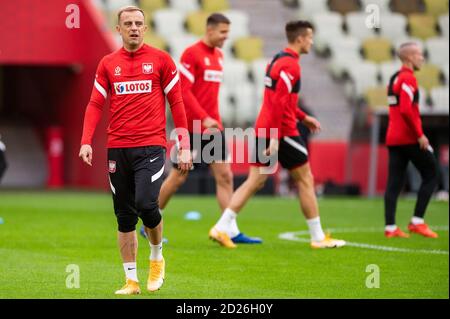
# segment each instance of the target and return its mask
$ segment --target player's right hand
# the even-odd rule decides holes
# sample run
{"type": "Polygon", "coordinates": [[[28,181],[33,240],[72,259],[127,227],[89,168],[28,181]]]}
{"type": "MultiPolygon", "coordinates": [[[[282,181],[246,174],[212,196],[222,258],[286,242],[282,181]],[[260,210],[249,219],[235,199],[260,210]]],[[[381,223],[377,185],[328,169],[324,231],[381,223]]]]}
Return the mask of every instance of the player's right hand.
{"type": "Polygon", "coordinates": [[[90,145],[84,144],[86,145],[82,145],[80,149],[79,156],[82,160],[85,163],[90,166],[92,166],[92,152],[93,154],[92,148],[90,145]]]}
{"type": "Polygon", "coordinates": [[[424,135],[422,135],[418,140],[419,145],[422,150],[426,150],[429,149],[430,145],[428,138],[424,135]]]}
{"type": "Polygon", "coordinates": [[[270,156],[275,154],[278,152],[279,146],[279,140],[275,138],[271,138],[273,139],[270,139],[270,143],[268,148],[264,151],[264,155],[266,156],[270,156]]]}
{"type": "Polygon", "coordinates": [[[205,128],[209,129],[211,128],[215,128],[219,129],[219,123],[217,121],[210,117],[205,117],[207,118],[203,119],[202,124],[205,128]]]}
{"type": "Polygon", "coordinates": [[[192,169],[193,163],[191,151],[188,149],[182,149],[180,150],[179,150],[177,155],[178,159],[178,168],[183,175],[186,174],[192,169]]]}

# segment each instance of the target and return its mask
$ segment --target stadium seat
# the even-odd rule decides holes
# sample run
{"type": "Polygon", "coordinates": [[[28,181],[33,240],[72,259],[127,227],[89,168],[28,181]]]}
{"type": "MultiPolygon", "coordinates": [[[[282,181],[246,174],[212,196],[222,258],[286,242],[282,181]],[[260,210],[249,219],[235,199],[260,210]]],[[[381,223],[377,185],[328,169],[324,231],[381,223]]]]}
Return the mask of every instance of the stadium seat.
{"type": "Polygon", "coordinates": [[[167,0],[139,0],[139,6],[147,13],[152,14],[157,10],[162,9],[167,7],[167,0]]]}
{"type": "Polygon", "coordinates": [[[225,14],[225,15],[231,22],[229,38],[230,39],[232,40],[241,37],[249,36],[250,35],[249,28],[249,19],[248,15],[244,12],[239,10],[230,10],[223,13],[225,14]]]}
{"type": "Polygon", "coordinates": [[[256,101],[256,93],[254,85],[250,83],[243,83],[242,85],[234,87],[232,91],[232,95],[234,99],[236,108],[236,119],[239,125],[253,123],[258,115],[256,101]]]}
{"type": "Polygon", "coordinates": [[[238,60],[232,60],[230,61],[225,61],[223,68],[224,68],[224,83],[227,87],[231,87],[238,86],[249,81],[249,70],[248,66],[244,61],[238,60]]]}
{"type": "Polygon", "coordinates": [[[407,19],[404,15],[397,13],[384,13],[381,18],[381,24],[380,35],[383,37],[388,38],[394,42],[400,39],[404,38],[408,36],[407,31],[407,26],[408,24],[407,19]]]}
{"type": "Polygon", "coordinates": [[[144,41],[145,43],[162,50],[167,51],[168,49],[168,47],[166,41],[161,37],[151,32],[147,32],[144,37],[144,41]]]}
{"type": "Polygon", "coordinates": [[[185,17],[183,12],[173,9],[162,9],[155,12],[153,16],[154,25],[156,30],[158,34],[166,38],[173,36],[179,36],[185,33],[184,27],[184,23],[185,17]]]}
{"type": "Polygon", "coordinates": [[[366,90],[364,97],[370,109],[374,110],[382,108],[387,108],[388,105],[387,88],[386,86],[378,86],[376,87],[372,87],[366,90]]]}
{"type": "Polygon", "coordinates": [[[263,57],[263,40],[258,37],[244,37],[236,40],[233,45],[235,54],[238,59],[241,59],[247,62],[250,62],[257,59],[263,57]]]}
{"type": "Polygon", "coordinates": [[[450,83],[449,72],[449,64],[447,60],[447,64],[446,64],[441,68],[441,72],[442,72],[446,82],[446,84],[448,87],[450,83]]]}
{"type": "Polygon", "coordinates": [[[432,64],[439,65],[445,65],[449,60],[449,43],[447,39],[439,37],[440,38],[436,38],[430,39],[426,42],[426,47],[428,58],[428,62],[432,64]]]}
{"type": "Polygon", "coordinates": [[[369,88],[378,86],[378,68],[376,64],[371,62],[364,61],[359,63],[353,63],[351,69],[350,67],[347,71],[350,79],[352,80],[350,85],[347,86],[347,94],[353,98],[357,98],[363,96],[364,92],[369,88]]]}
{"type": "Polygon", "coordinates": [[[252,77],[257,89],[263,89],[264,85],[264,81],[266,70],[268,64],[270,59],[266,58],[262,58],[252,61],[252,62],[250,66],[251,70],[252,77]]]}
{"type": "Polygon", "coordinates": [[[391,0],[391,9],[395,12],[400,13],[404,15],[409,15],[411,14],[423,12],[424,9],[423,6],[422,0],[391,0]]]}
{"type": "Polygon", "coordinates": [[[428,111],[430,110],[430,106],[428,102],[428,95],[427,91],[423,88],[419,86],[419,110],[422,111],[428,111]]]}
{"type": "Polygon", "coordinates": [[[235,120],[236,111],[234,106],[231,102],[229,90],[226,86],[222,85],[219,92],[219,112],[223,121],[225,125],[225,126],[229,126],[233,124],[235,120]]]}
{"type": "Polygon", "coordinates": [[[203,36],[206,30],[206,22],[209,15],[209,13],[202,11],[196,11],[198,12],[193,12],[188,14],[186,20],[186,22],[187,30],[194,35],[199,36],[203,36]]]}
{"type": "Polygon", "coordinates": [[[440,68],[436,66],[431,64],[427,64],[423,65],[420,71],[416,72],[416,75],[419,86],[421,87],[428,93],[434,88],[441,86],[441,73],[440,68]]]}
{"type": "Polygon", "coordinates": [[[388,39],[376,37],[377,38],[371,38],[364,40],[362,46],[365,59],[372,62],[379,63],[391,61],[393,57],[393,50],[392,43],[388,39]]]}
{"type": "Polygon", "coordinates": [[[399,71],[402,65],[397,59],[396,61],[386,62],[379,65],[379,72],[380,76],[381,84],[387,87],[390,79],[397,71],[399,71]]]}
{"type": "Polygon", "coordinates": [[[230,5],[228,1],[229,0],[202,0],[201,3],[202,9],[207,12],[211,13],[212,12],[220,12],[225,11],[230,9],[230,5]]]}
{"type": "Polygon", "coordinates": [[[411,36],[419,38],[423,40],[434,37],[438,36],[436,21],[434,17],[430,15],[417,14],[413,14],[409,16],[409,28],[411,36]]]}
{"type": "Polygon", "coordinates": [[[361,40],[375,36],[374,35],[374,29],[366,27],[367,13],[354,12],[347,14],[346,19],[346,23],[348,34],[351,36],[357,37],[361,40]]]}
{"type": "Polygon", "coordinates": [[[343,18],[340,14],[333,12],[328,13],[320,13],[313,16],[312,21],[315,28],[315,42],[314,46],[316,51],[323,53],[328,47],[329,42],[333,39],[344,36],[342,25],[343,27],[343,18]]]}
{"type": "Polygon", "coordinates": [[[444,110],[449,111],[449,88],[447,87],[439,87],[431,90],[430,95],[431,103],[432,101],[433,110],[444,110]]]}
{"type": "Polygon", "coordinates": [[[185,36],[181,36],[171,37],[167,39],[170,50],[171,56],[173,57],[174,61],[178,62],[184,50],[188,47],[194,44],[198,41],[199,38],[192,35],[183,35],[185,36]]]}
{"type": "Polygon", "coordinates": [[[313,17],[314,15],[328,12],[329,10],[328,4],[328,0],[317,0],[313,1],[307,0],[301,0],[299,4],[299,17],[303,19],[309,19],[313,17]]]}
{"type": "Polygon", "coordinates": [[[447,13],[448,14],[449,9],[449,5],[448,0],[424,0],[425,6],[425,12],[430,15],[432,15],[437,18],[438,17],[442,15],[447,13]]]}
{"type": "Polygon", "coordinates": [[[170,0],[171,7],[174,9],[184,12],[189,12],[198,11],[200,8],[198,0],[170,0]]]}
{"type": "Polygon", "coordinates": [[[351,12],[357,12],[361,10],[360,4],[359,0],[348,0],[344,1],[340,0],[329,0],[328,4],[331,11],[336,12],[342,15],[346,15],[350,13],[351,12]]]}
{"type": "Polygon", "coordinates": [[[391,10],[389,6],[390,0],[362,0],[362,11],[366,11],[364,10],[370,5],[377,5],[380,10],[380,12],[384,14],[387,13],[391,12],[391,10]]]}
{"type": "Polygon", "coordinates": [[[225,61],[235,59],[233,51],[233,40],[231,39],[227,39],[229,40],[225,41],[224,46],[221,48],[224,56],[225,61]]]}
{"type": "Polygon", "coordinates": [[[448,41],[449,37],[449,14],[439,17],[439,28],[441,32],[442,36],[446,37],[448,41]]]}
{"type": "Polygon", "coordinates": [[[347,70],[352,67],[352,63],[359,63],[364,62],[360,53],[361,41],[356,38],[347,36],[343,37],[342,36],[331,39],[329,43],[329,47],[331,52],[332,60],[331,58],[330,68],[331,72],[334,76],[338,78],[342,77],[347,70]]]}

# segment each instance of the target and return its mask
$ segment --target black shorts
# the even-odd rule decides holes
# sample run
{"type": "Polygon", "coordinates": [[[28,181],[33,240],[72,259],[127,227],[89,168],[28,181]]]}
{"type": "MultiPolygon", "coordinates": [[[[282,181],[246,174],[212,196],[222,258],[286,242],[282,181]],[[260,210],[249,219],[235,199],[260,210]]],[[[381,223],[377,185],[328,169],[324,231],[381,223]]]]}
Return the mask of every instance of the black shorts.
{"type": "Polygon", "coordinates": [[[274,163],[278,160],[283,168],[291,170],[304,165],[308,162],[308,151],[301,136],[295,136],[287,137],[287,136],[280,139],[279,150],[277,154],[269,159],[268,157],[263,155],[263,152],[269,147],[270,139],[257,137],[256,140],[255,150],[254,166],[268,166],[272,163],[274,163]]]}
{"type": "MultiPolygon", "coordinates": [[[[211,164],[215,162],[224,162],[228,161],[228,151],[225,138],[225,134],[223,131],[211,135],[205,134],[190,134],[190,145],[192,153],[193,159],[194,168],[202,166],[206,166],[211,164]]],[[[178,169],[178,165],[176,161],[173,161],[173,166],[178,169]]]]}
{"type": "Polygon", "coordinates": [[[108,149],[108,166],[110,186],[113,195],[114,209],[116,216],[120,213],[123,214],[132,214],[140,217],[140,208],[154,206],[158,201],[159,194],[163,179],[165,160],[165,148],[160,146],[145,146],[147,147],[125,148],[112,148],[108,149]]]}

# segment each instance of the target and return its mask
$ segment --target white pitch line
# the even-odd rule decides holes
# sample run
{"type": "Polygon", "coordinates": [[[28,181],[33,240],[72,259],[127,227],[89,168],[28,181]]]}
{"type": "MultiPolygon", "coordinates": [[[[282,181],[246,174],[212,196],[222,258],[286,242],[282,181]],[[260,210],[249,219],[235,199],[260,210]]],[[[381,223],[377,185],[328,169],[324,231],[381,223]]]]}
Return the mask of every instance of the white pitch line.
{"type": "MultiPolygon", "coordinates": [[[[369,249],[394,252],[413,253],[433,254],[448,255],[450,252],[443,250],[437,250],[415,249],[402,248],[387,246],[375,245],[363,243],[350,242],[346,242],[347,247],[348,246],[369,249]]],[[[281,239],[302,242],[306,243],[310,243],[310,239],[306,238],[301,238],[297,236],[302,236],[309,235],[309,231],[305,230],[304,231],[290,232],[283,233],[279,235],[280,240],[281,239]]],[[[360,233],[381,232],[385,231],[381,228],[343,228],[339,229],[329,229],[330,232],[337,233],[360,233]]],[[[432,226],[431,228],[438,231],[448,231],[450,227],[446,226],[432,226]]]]}

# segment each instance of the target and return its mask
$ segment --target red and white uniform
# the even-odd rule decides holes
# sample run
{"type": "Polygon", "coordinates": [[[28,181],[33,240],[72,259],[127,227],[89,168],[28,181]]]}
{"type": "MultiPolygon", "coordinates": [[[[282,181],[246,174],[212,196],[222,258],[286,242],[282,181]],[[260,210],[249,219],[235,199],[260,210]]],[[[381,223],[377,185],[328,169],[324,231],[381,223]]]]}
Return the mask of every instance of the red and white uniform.
{"type": "Polygon", "coordinates": [[[203,120],[208,116],[219,122],[220,126],[220,130],[224,130],[219,112],[219,93],[220,85],[223,79],[223,53],[219,48],[207,46],[203,41],[199,41],[185,50],[181,57],[180,67],[182,94],[185,106],[189,132],[200,133],[202,132],[194,132],[193,123],[194,120],[203,120]]]}
{"type": "MultiPolygon", "coordinates": [[[[99,63],[92,93],[91,98],[86,110],[81,144],[91,144],[93,135],[102,113],[102,108],[109,93],[111,97],[109,113],[110,117],[109,124],[107,131],[108,137],[107,148],[126,148],[148,146],[161,146],[166,147],[166,108],[165,97],[168,99],[176,128],[182,128],[187,129],[186,117],[179,82],[179,74],[173,61],[167,53],[144,44],[141,48],[134,52],[129,52],[123,48],[104,57],[99,63]]],[[[184,149],[189,149],[189,137],[180,130],[179,132],[180,146],[184,149]]]]}
{"type": "Polygon", "coordinates": [[[419,91],[417,81],[412,70],[406,67],[402,67],[395,80],[392,86],[391,98],[398,99],[389,107],[389,122],[387,131],[386,142],[387,146],[392,146],[416,144],[418,143],[418,139],[423,135],[422,123],[419,110],[419,91]]]}
{"type": "MultiPolygon", "coordinates": [[[[301,69],[299,63],[300,57],[298,53],[288,48],[279,53],[284,55],[274,61],[266,80],[270,81],[277,84],[272,88],[265,87],[263,104],[255,125],[256,133],[257,137],[276,138],[280,139],[286,136],[298,136],[299,134],[297,127],[297,119],[302,121],[307,115],[299,109],[297,105],[298,101],[301,77],[301,69]],[[270,128],[277,128],[277,133],[273,135],[270,134],[270,128]]],[[[267,73],[272,62],[265,68],[267,73]]]]}

